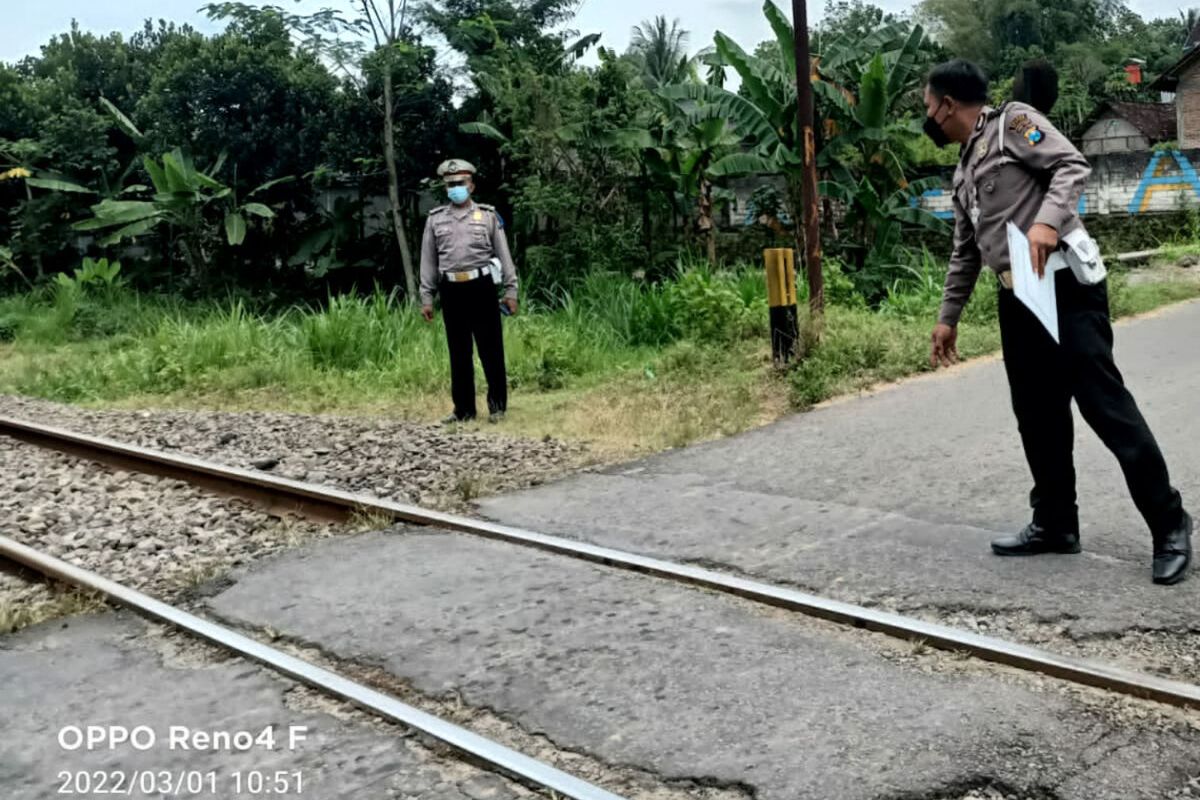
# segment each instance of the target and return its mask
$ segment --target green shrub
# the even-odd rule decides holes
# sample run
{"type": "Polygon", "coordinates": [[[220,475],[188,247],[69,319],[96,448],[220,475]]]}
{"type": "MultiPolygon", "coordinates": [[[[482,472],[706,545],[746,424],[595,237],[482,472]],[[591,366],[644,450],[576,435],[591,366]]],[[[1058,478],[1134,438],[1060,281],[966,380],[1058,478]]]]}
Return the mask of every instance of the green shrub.
{"type": "MultiPolygon", "coordinates": [[[[59,273],[51,282],[27,294],[14,296],[0,300],[0,329],[8,330],[9,340],[55,345],[73,341],[83,341],[125,334],[144,333],[166,314],[181,312],[179,300],[152,295],[143,295],[128,289],[120,274],[121,264],[103,259],[95,261],[89,258],[71,276],[59,273]]],[[[192,306],[193,311],[201,311],[205,306],[192,306]]]]}
{"type": "Polygon", "coordinates": [[[732,341],[740,336],[747,310],[732,281],[700,270],[688,270],[669,288],[675,295],[677,322],[685,337],[708,343],[720,343],[732,341]]]}
{"type": "MultiPolygon", "coordinates": [[[[924,322],[931,326],[935,323],[940,309],[948,264],[924,249],[920,254],[912,253],[906,269],[908,276],[892,283],[879,307],[880,313],[886,316],[924,322]]],[[[997,281],[990,269],[983,268],[969,302],[963,313],[962,321],[975,324],[996,322],[997,317],[997,281]]]]}
{"type": "Polygon", "coordinates": [[[563,292],[559,304],[564,314],[582,331],[586,331],[595,343],[609,345],[628,345],[633,339],[634,320],[643,290],[639,283],[614,272],[596,271],[586,275],[573,292],[563,292]]]}
{"type": "Polygon", "coordinates": [[[596,344],[608,347],[625,346],[647,346],[660,347],[683,338],[692,338],[704,343],[725,343],[750,336],[766,334],[768,323],[765,276],[762,270],[744,268],[733,272],[714,272],[704,263],[678,264],[676,277],[661,283],[646,284],[611,272],[595,272],[584,278],[573,292],[561,292],[556,302],[559,312],[574,320],[574,327],[596,344]]]}
{"type": "Polygon", "coordinates": [[[639,293],[636,304],[632,310],[630,322],[630,344],[660,347],[677,340],[683,335],[679,322],[680,315],[678,310],[676,294],[661,284],[654,284],[647,287],[639,293]]]}
{"type": "Polygon", "coordinates": [[[311,310],[299,315],[299,333],[311,363],[321,369],[352,370],[386,365],[397,357],[418,320],[411,309],[405,309],[396,300],[395,294],[388,294],[378,289],[368,298],[352,295],[331,296],[323,309],[311,310]]]}
{"type": "MultiPolygon", "coordinates": [[[[866,302],[853,280],[846,274],[843,263],[836,257],[826,255],[822,260],[822,270],[825,298],[827,304],[853,308],[866,308],[866,302]]],[[[796,274],[798,304],[803,305],[807,304],[809,297],[808,283],[803,264],[798,261],[796,265],[797,275],[796,274]]],[[[764,298],[765,296],[765,276],[764,278],[764,298]]]]}
{"type": "Polygon", "coordinates": [[[563,388],[570,378],[588,372],[604,355],[604,349],[596,347],[578,327],[563,324],[564,314],[517,317],[508,328],[506,340],[510,381],[514,388],[533,385],[544,391],[563,388]]]}
{"type": "Polygon", "coordinates": [[[844,390],[879,381],[893,380],[922,367],[928,359],[928,336],[925,321],[891,318],[863,310],[833,308],[826,314],[826,329],[821,345],[790,373],[794,404],[803,408],[822,401],[844,390]]]}
{"type": "MultiPolygon", "coordinates": [[[[385,293],[332,296],[323,308],[295,308],[280,314],[258,314],[245,301],[231,300],[220,306],[198,305],[67,278],[35,292],[0,299],[0,340],[10,340],[4,350],[33,357],[12,359],[8,370],[0,369],[1,389],[69,401],[111,400],[151,394],[227,394],[262,388],[282,389],[299,401],[336,407],[340,399],[444,392],[450,371],[442,321],[426,324],[414,310],[385,293]]],[[[756,265],[718,272],[701,263],[677,265],[675,278],[652,284],[604,271],[590,274],[549,303],[525,305],[525,313],[504,322],[507,363],[513,387],[539,391],[570,389],[620,374],[701,376],[736,363],[750,390],[764,361],[768,320],[764,272],[756,265]]],[[[787,375],[796,405],[805,406],[874,381],[888,381],[927,367],[929,329],[936,318],[945,271],[939,259],[922,253],[904,279],[894,282],[878,311],[870,310],[850,291],[847,304],[829,303],[823,342],[787,375]]],[[[964,315],[959,351],[969,357],[998,347],[995,278],[985,272],[964,315]]],[[[1122,271],[1115,270],[1109,286],[1116,317],[1198,294],[1191,282],[1129,286],[1122,271]]],[[[830,284],[837,296],[848,284],[831,261],[830,284]]]]}

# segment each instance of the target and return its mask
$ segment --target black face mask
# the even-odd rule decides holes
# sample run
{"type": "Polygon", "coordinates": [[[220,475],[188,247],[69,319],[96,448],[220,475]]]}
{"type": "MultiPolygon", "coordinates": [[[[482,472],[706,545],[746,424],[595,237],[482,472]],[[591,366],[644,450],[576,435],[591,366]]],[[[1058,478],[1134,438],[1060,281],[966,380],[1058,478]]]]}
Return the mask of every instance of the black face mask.
{"type": "MultiPolygon", "coordinates": [[[[925,120],[923,128],[924,132],[934,143],[938,148],[946,148],[952,141],[935,118],[937,111],[936,109],[933,116],[927,116],[925,120]]],[[[942,108],[940,103],[938,109],[942,108]]]]}
{"type": "Polygon", "coordinates": [[[941,125],[937,123],[934,117],[927,116],[923,128],[924,132],[934,143],[938,148],[946,148],[951,142],[950,138],[943,129],[941,125]]]}

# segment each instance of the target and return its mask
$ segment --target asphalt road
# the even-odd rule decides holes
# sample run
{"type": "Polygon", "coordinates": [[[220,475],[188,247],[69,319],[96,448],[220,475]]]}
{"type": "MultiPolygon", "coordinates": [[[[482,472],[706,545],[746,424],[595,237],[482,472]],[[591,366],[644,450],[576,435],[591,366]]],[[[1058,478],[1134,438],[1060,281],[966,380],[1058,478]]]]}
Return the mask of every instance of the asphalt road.
{"type": "MultiPolygon", "coordinates": [[[[1084,556],[1004,560],[990,555],[989,539],[1021,529],[1028,520],[1030,479],[1017,433],[1002,362],[993,359],[903,383],[863,397],[844,400],[749,433],[483,502],[484,514],[507,523],[669,558],[695,560],[848,600],[888,605],[902,610],[1024,612],[1081,636],[1116,635],[1129,630],[1200,629],[1200,577],[1173,588],[1155,587],[1150,580],[1151,538],[1128,495],[1116,462],[1076,414],[1076,454],[1084,556]]],[[[1186,504],[1200,506],[1200,303],[1191,303],[1116,327],[1117,361],[1160,443],[1186,504]]]]}
{"type": "MultiPolygon", "coordinates": [[[[691,796],[772,800],[943,800],[987,784],[1040,800],[1126,800],[1193,797],[1185,787],[1200,774],[1200,718],[1078,689],[653,579],[457,534],[404,528],[317,543],[255,565],[205,602],[210,614],[311,648],[342,663],[368,665],[420,696],[485,712],[509,733],[604,768],[652,776],[651,783],[691,796]]],[[[487,501],[483,511],[505,521],[647,553],[727,568],[835,596],[919,611],[1024,614],[1082,637],[1196,626],[1200,579],[1166,590],[1149,583],[1149,543],[1112,461],[1088,432],[1080,435],[1079,462],[1086,556],[1011,561],[991,557],[987,540],[1024,524],[1027,481],[1000,364],[991,361],[839,403],[742,436],[487,501]]],[[[134,622],[110,614],[62,627],[54,622],[0,641],[0,684],[6,687],[0,781],[19,797],[36,797],[64,761],[48,734],[78,721],[145,719],[229,728],[300,720],[318,732],[302,753],[264,755],[265,769],[307,765],[328,780],[312,797],[509,797],[518,790],[448,765],[388,731],[287,702],[292,687],[241,663],[173,665],[134,622]]],[[[1200,304],[1119,328],[1117,356],[1161,441],[1186,499],[1200,494],[1200,451],[1188,446],[1200,383],[1200,304]]],[[[168,766],[231,763],[210,758],[193,763],[170,756],[168,766]]],[[[120,764],[102,753],[83,763],[120,764]]]]}

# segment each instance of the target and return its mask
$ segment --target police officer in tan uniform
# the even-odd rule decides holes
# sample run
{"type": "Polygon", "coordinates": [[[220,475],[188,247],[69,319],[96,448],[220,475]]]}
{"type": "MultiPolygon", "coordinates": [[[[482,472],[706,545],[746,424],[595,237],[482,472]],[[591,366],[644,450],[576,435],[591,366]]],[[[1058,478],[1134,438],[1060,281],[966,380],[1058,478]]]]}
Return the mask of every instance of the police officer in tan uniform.
{"type": "Polygon", "coordinates": [[[450,355],[453,413],[442,422],[450,424],[476,418],[473,346],[477,348],[488,385],[489,422],[499,422],[507,410],[507,383],[501,321],[501,308],[497,296],[494,260],[499,262],[499,281],[504,287],[503,305],[509,315],[518,313],[518,279],[502,222],[494,207],[473,202],[475,167],[466,161],[455,159],[441,163],[437,172],[444,182],[450,204],[438,207],[430,211],[423,237],[420,276],[420,289],[423,317],[432,322],[434,294],[440,296],[450,355]]]}
{"type": "Polygon", "coordinates": [[[955,222],[954,245],[939,320],[932,334],[931,363],[948,365],[956,361],[957,324],[985,263],[1000,280],[999,312],[1004,358],[1020,434],[1033,478],[1033,521],[1019,534],[992,542],[995,554],[1009,556],[1080,552],[1073,451],[1072,398],[1086,421],[1120,462],[1132,497],[1153,534],[1152,580],[1170,585],[1184,579],[1190,563],[1192,522],[1170,481],[1164,457],[1114,362],[1107,290],[1097,249],[1084,229],[1077,210],[1091,168],[1081,154],[1036,108],[1016,101],[996,110],[987,106],[987,78],[976,65],[958,59],[933,69],[925,89],[926,133],[941,147],[955,141],[963,145],[953,187],[955,222]],[[1057,344],[1041,323],[1013,294],[1006,224],[1011,221],[1028,235],[1035,272],[1056,283],[1060,340],[1057,344]]]}

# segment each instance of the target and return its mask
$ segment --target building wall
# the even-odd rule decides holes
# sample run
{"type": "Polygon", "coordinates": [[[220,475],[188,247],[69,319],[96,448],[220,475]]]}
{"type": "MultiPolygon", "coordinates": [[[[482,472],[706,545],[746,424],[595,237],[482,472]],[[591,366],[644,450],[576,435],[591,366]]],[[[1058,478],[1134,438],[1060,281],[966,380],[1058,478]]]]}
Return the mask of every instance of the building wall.
{"type": "Polygon", "coordinates": [[[1082,152],[1088,156],[1112,153],[1150,150],[1151,146],[1147,137],[1128,121],[1114,114],[1104,116],[1085,131],[1082,138],[1082,152]]]}
{"type": "Polygon", "coordinates": [[[1181,75],[1176,92],[1176,103],[1180,146],[1184,149],[1200,148],[1200,64],[1196,64],[1181,75]]]}
{"type": "MultiPolygon", "coordinates": [[[[1086,215],[1124,215],[1176,211],[1189,207],[1200,207],[1200,181],[1195,168],[1200,162],[1200,150],[1170,151],[1107,154],[1089,158],[1093,170],[1080,203],[1080,211],[1086,215]]],[[[934,189],[921,199],[921,206],[947,220],[953,217],[948,175],[945,189],[934,189]]]]}

